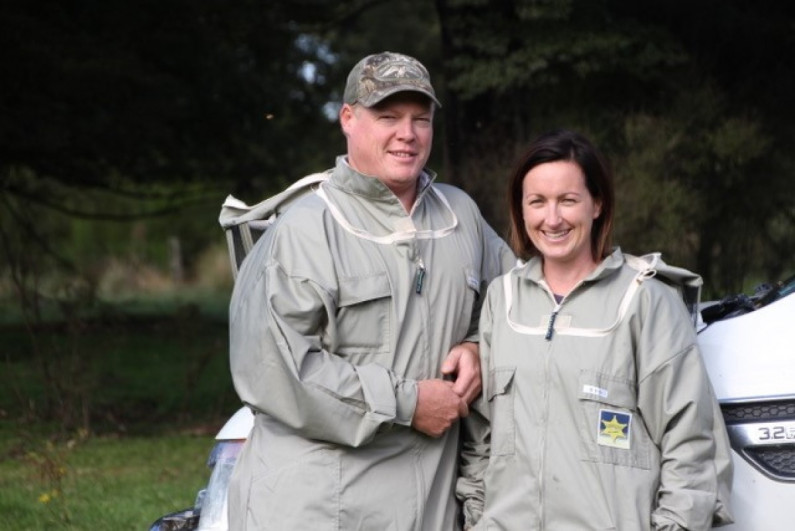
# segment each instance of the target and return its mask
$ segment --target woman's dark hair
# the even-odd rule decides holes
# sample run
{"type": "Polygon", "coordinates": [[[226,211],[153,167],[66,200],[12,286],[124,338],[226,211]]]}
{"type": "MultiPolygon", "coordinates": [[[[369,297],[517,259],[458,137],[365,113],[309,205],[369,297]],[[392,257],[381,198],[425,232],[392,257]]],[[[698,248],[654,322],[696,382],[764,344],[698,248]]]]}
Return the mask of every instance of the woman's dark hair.
{"type": "Polygon", "coordinates": [[[600,216],[594,221],[591,233],[591,249],[594,260],[598,262],[612,251],[612,234],[614,211],[614,189],[612,173],[607,161],[595,146],[584,136],[576,132],[563,129],[557,129],[545,133],[536,138],[520,158],[512,173],[509,185],[510,237],[510,245],[519,258],[526,260],[540,253],[528,236],[524,227],[522,201],[524,177],[535,167],[544,163],[559,161],[569,161],[579,165],[585,176],[585,185],[593,199],[601,203],[600,216]]]}

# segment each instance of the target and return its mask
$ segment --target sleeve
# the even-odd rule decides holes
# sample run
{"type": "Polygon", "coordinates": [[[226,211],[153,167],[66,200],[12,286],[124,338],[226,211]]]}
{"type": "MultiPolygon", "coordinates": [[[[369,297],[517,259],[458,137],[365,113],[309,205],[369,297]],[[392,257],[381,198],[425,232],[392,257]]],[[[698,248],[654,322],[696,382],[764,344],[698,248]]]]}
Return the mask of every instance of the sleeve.
{"type": "Polygon", "coordinates": [[[480,279],[480,292],[482,296],[477,299],[473,311],[467,341],[478,342],[479,338],[478,328],[482,302],[485,298],[485,294],[490,283],[496,278],[507,272],[516,265],[517,260],[513,252],[508,245],[486,221],[478,211],[477,215],[480,222],[480,232],[482,240],[483,255],[481,263],[480,279]]]}
{"type": "Polygon", "coordinates": [[[517,265],[517,259],[513,252],[508,245],[484,219],[483,222],[483,233],[485,254],[483,262],[483,268],[482,275],[484,279],[484,288],[488,286],[491,281],[499,276],[506,273],[517,265]]]}
{"type": "MultiPolygon", "coordinates": [[[[733,523],[734,519],[729,506],[734,472],[729,437],[717,399],[714,399],[714,418],[713,433],[716,445],[715,465],[718,482],[718,496],[715,510],[713,514],[713,527],[721,527],[733,523]]],[[[710,392],[714,397],[714,389],[710,392]]]]}
{"type": "Polygon", "coordinates": [[[484,506],[485,496],[484,478],[489,458],[491,433],[490,429],[488,403],[485,397],[489,396],[489,390],[491,383],[489,378],[492,326],[491,296],[487,296],[486,302],[483,306],[480,319],[480,348],[481,364],[484,375],[482,393],[470,407],[470,415],[462,419],[462,439],[460,473],[456,486],[456,496],[462,502],[464,521],[464,530],[471,529],[481,518],[484,506]]]}
{"type": "Polygon", "coordinates": [[[719,488],[716,464],[715,415],[717,404],[696,343],[695,334],[683,304],[671,290],[661,284],[656,284],[657,289],[645,290],[644,316],[636,356],[638,363],[638,407],[652,438],[660,449],[661,455],[660,483],[657,496],[657,505],[650,516],[654,530],[707,529],[711,527],[719,488]]]}
{"type": "MultiPolygon", "coordinates": [[[[230,367],[235,388],[242,401],[253,409],[275,418],[304,437],[349,446],[361,446],[372,440],[378,428],[387,423],[410,425],[416,403],[416,381],[399,378],[385,367],[375,364],[355,364],[323,348],[323,339],[333,326],[336,309],[334,298],[317,280],[288,273],[274,257],[273,247],[263,240],[257,244],[244,263],[237,280],[230,307],[230,367]]],[[[330,256],[321,252],[322,242],[308,240],[305,245],[316,250],[311,257],[315,268],[333,270],[330,256]]]]}

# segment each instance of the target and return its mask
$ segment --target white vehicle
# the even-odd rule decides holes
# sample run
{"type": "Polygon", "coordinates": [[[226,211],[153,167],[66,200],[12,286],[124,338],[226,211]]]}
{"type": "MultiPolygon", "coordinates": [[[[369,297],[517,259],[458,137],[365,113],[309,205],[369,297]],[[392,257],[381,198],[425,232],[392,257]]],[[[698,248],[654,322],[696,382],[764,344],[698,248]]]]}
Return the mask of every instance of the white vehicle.
{"type": "Polygon", "coordinates": [[[229,419],[215,437],[215,444],[210,453],[207,464],[211,471],[210,478],[206,487],[197,494],[193,507],[161,517],[150,526],[150,531],[226,531],[228,527],[227,520],[227,495],[229,480],[237,457],[254,423],[253,413],[246,407],[242,407],[229,419]]]}
{"type": "Polygon", "coordinates": [[[707,326],[699,332],[698,340],[707,369],[723,413],[733,451],[734,475],[731,504],[736,523],[722,528],[731,531],[792,529],[792,509],[789,505],[795,498],[795,343],[793,336],[795,321],[795,276],[782,284],[764,287],[754,297],[740,295],[703,307],[702,318],[707,326]]]}
{"type": "MultiPolygon", "coordinates": [[[[792,527],[791,504],[795,499],[795,342],[792,335],[795,322],[795,276],[785,282],[763,288],[754,296],[739,295],[704,305],[698,338],[706,366],[722,409],[732,445],[735,471],[731,504],[736,523],[721,529],[729,531],[787,530],[792,527]]],[[[162,517],[152,524],[150,531],[198,530],[203,531],[227,531],[227,488],[234,462],[253,424],[253,414],[245,407],[237,411],[218,433],[208,462],[211,472],[207,487],[200,491],[192,508],[162,517]]]]}

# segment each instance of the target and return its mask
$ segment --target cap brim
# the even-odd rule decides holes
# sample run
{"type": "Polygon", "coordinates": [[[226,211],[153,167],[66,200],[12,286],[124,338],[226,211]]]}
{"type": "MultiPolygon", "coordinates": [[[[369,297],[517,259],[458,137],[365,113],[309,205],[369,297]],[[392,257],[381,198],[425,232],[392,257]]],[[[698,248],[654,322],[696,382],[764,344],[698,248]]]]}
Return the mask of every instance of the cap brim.
{"type": "Polygon", "coordinates": [[[413,87],[397,86],[380,93],[376,99],[373,95],[365,101],[360,100],[357,102],[366,107],[371,107],[395,94],[403,92],[413,92],[425,95],[427,97],[439,108],[442,108],[441,104],[434,94],[428,91],[418,87],[413,87]]]}

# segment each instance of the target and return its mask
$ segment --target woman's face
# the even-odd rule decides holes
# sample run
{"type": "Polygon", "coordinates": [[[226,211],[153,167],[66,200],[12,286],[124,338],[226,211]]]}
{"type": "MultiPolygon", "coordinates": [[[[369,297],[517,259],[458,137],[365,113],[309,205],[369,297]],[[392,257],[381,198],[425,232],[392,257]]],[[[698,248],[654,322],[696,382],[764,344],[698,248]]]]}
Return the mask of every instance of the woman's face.
{"type": "Polygon", "coordinates": [[[555,161],[541,164],[531,169],[524,177],[522,189],[522,208],[525,231],[532,242],[542,255],[546,263],[576,267],[594,264],[591,246],[591,233],[594,220],[599,217],[601,210],[601,203],[592,197],[585,184],[585,177],[580,167],[576,163],[568,161],[555,161]]]}

